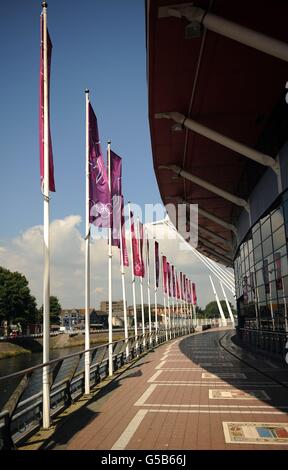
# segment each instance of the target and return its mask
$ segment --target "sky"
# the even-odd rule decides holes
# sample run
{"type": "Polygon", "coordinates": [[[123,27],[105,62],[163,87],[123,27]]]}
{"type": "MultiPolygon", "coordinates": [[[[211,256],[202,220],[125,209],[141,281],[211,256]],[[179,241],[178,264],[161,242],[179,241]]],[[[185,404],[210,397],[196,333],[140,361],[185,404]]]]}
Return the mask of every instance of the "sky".
{"type": "MultiPolygon", "coordinates": [[[[141,205],[161,203],[153,168],[148,119],[145,30],[145,0],[48,0],[48,26],[53,46],[51,74],[51,104],[50,111],[55,173],[56,193],[51,193],[51,294],[58,296],[63,308],[84,307],[84,247],[83,243],[85,202],[85,89],[89,87],[91,103],[98,118],[99,131],[103,152],[108,139],[112,141],[112,149],[123,158],[123,191],[125,199],[141,205]]],[[[41,0],[0,0],[0,51],[1,63],[0,86],[0,162],[0,265],[26,274],[39,306],[42,302],[43,245],[42,240],[43,201],[40,189],[38,127],[40,34],[41,0]]],[[[172,241],[163,245],[169,257],[199,285],[199,302],[202,306],[214,299],[206,270],[190,254],[186,257],[176,252],[172,241]]],[[[97,308],[101,300],[107,299],[106,241],[101,240],[93,245],[94,260],[92,266],[92,303],[97,308]]],[[[113,263],[113,299],[122,298],[118,273],[119,265],[118,260],[113,263]]],[[[132,297],[128,286],[128,303],[132,297]]]]}

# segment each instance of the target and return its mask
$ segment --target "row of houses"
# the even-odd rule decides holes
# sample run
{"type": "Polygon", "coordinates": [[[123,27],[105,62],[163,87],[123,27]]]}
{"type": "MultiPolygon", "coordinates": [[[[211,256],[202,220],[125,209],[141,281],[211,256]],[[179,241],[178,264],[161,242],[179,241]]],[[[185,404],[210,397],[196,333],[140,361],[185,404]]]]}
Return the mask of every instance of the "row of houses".
{"type": "MultiPolygon", "coordinates": [[[[60,322],[62,326],[70,328],[85,328],[85,311],[84,307],[79,309],[63,309],[60,315],[60,322]]],[[[100,303],[100,311],[93,308],[90,309],[90,324],[91,328],[108,328],[108,322],[109,304],[107,300],[100,303]]],[[[124,316],[123,301],[112,302],[112,323],[113,327],[124,327],[124,316]]],[[[132,327],[134,324],[134,306],[128,306],[127,311],[128,327],[132,327]]],[[[164,309],[163,305],[157,305],[157,318],[159,323],[163,323],[164,309]]],[[[136,307],[138,324],[142,322],[142,311],[141,304],[137,304],[136,307]]],[[[145,322],[148,322],[148,313],[149,309],[148,304],[144,304],[145,322]]],[[[155,321],[155,307],[154,304],[151,308],[152,321],[155,321]]]]}

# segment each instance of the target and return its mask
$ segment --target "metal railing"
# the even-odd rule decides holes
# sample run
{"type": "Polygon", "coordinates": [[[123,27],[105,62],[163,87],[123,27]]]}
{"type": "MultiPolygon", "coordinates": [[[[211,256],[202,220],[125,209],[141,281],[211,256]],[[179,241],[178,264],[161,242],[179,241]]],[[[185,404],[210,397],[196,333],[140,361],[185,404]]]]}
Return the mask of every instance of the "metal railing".
{"type": "Polygon", "coordinates": [[[283,331],[263,329],[249,328],[237,328],[237,333],[242,341],[248,343],[257,348],[261,349],[270,353],[280,355],[284,357],[285,355],[285,346],[287,342],[288,338],[288,333],[283,331]]]}
{"type": "MultiPolygon", "coordinates": [[[[84,361],[85,353],[90,352],[90,383],[91,391],[102,380],[108,376],[109,372],[108,356],[109,342],[88,350],[70,354],[54,360],[0,378],[0,389],[2,394],[10,390],[7,396],[7,400],[0,413],[0,449],[8,449],[15,448],[40,429],[42,422],[42,370],[44,366],[50,366],[50,413],[52,419],[84,394],[85,379],[84,374],[84,361]]],[[[148,351],[168,340],[191,333],[195,329],[191,326],[177,326],[167,330],[163,329],[135,337],[113,342],[113,371],[115,372],[124,365],[148,351]]]]}

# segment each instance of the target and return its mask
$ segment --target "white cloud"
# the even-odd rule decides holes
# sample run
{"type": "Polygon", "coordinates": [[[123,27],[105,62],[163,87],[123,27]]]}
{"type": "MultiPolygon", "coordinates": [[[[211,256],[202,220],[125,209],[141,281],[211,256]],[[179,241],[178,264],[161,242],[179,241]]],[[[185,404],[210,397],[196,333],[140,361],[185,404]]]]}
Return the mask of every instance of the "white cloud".
{"type": "MultiPolygon", "coordinates": [[[[58,297],[63,308],[84,307],[84,296],[85,242],[79,230],[81,219],[80,215],[70,215],[61,220],[54,220],[50,225],[51,237],[51,294],[58,297]]],[[[35,226],[26,230],[21,234],[7,243],[0,245],[0,265],[14,271],[22,272],[29,281],[32,294],[36,297],[38,305],[42,305],[43,253],[43,226],[35,226]]],[[[199,305],[203,307],[210,301],[214,299],[208,276],[208,271],[190,250],[184,251],[179,249],[179,241],[167,237],[172,234],[166,226],[164,230],[165,239],[160,239],[160,250],[178,270],[182,271],[196,283],[198,301],[199,305]]],[[[108,269],[107,254],[108,248],[106,239],[92,240],[91,247],[91,306],[98,308],[101,300],[107,300],[107,285],[108,269]]],[[[113,299],[122,299],[122,289],[120,275],[120,267],[119,252],[118,248],[113,248],[113,299]]],[[[131,274],[130,267],[125,274],[127,300],[130,305],[132,301],[131,274]]],[[[136,280],[136,287],[137,303],[140,303],[140,289],[136,280]]],[[[147,302],[147,290],[146,283],[144,280],[144,301],[147,302]]],[[[159,303],[164,303],[161,291],[158,296],[159,303]]],[[[150,241],[150,259],[153,260],[152,245],[150,241]]],[[[128,254],[130,255],[129,237],[127,233],[128,254]]],[[[220,287],[216,280],[216,286],[220,296],[220,287]]],[[[156,232],[159,237],[161,229],[157,227],[156,232]]],[[[151,265],[151,277],[153,281],[153,269],[151,265]]],[[[231,294],[228,299],[233,302],[231,294]]]]}

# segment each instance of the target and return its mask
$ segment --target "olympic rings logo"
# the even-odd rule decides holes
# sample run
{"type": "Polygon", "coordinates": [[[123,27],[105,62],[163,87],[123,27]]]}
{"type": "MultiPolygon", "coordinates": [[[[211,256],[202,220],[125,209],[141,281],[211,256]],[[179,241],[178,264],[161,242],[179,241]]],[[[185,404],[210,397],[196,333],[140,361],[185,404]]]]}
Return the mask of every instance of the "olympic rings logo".
{"type": "Polygon", "coordinates": [[[91,215],[95,216],[97,218],[98,215],[100,215],[102,219],[109,219],[112,214],[112,205],[109,203],[105,204],[100,202],[97,202],[91,209],[91,215]]]}

